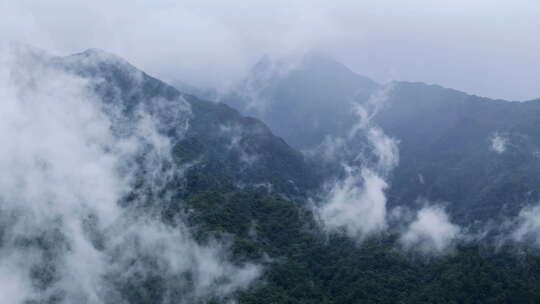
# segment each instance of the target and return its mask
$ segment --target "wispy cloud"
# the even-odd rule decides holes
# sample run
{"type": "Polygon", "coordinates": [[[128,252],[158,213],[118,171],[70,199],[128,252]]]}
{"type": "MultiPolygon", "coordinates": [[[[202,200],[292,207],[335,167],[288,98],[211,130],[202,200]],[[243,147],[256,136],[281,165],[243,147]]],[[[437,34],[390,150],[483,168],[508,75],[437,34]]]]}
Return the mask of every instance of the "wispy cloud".
{"type": "Polygon", "coordinates": [[[326,227],[331,230],[345,229],[348,235],[355,238],[362,239],[373,233],[384,231],[386,228],[386,197],[384,192],[388,186],[384,179],[370,169],[346,167],[346,175],[345,179],[337,182],[332,186],[330,191],[324,201],[324,203],[318,211],[323,222],[326,227]]]}
{"type": "Polygon", "coordinates": [[[513,229],[510,234],[510,239],[517,242],[529,244],[529,245],[540,246],[540,204],[535,206],[528,206],[522,209],[518,215],[513,221],[513,229]]]}
{"type": "Polygon", "coordinates": [[[350,146],[350,142],[359,141],[368,147],[367,152],[361,151],[350,162],[343,165],[345,169],[345,177],[336,181],[330,185],[328,193],[317,210],[325,227],[332,231],[344,230],[349,236],[361,241],[370,235],[387,232],[390,225],[394,226],[391,232],[399,234],[399,243],[403,249],[417,251],[427,254],[442,254],[448,252],[455,243],[462,239],[462,231],[461,227],[451,222],[450,217],[441,205],[424,203],[424,206],[417,211],[411,208],[412,202],[401,202],[404,206],[397,206],[388,212],[386,192],[390,185],[388,179],[392,171],[399,163],[399,141],[385,134],[383,130],[373,123],[374,118],[387,104],[392,92],[392,86],[386,86],[373,94],[366,103],[353,103],[353,107],[358,119],[345,139],[330,141],[326,143],[338,142],[340,146],[334,146],[330,151],[339,151],[350,146]]]}
{"type": "Polygon", "coordinates": [[[540,43],[537,39],[530,39],[529,31],[539,27],[540,4],[529,0],[497,1],[496,5],[486,0],[471,1],[459,0],[442,3],[420,0],[398,2],[390,0],[368,1],[303,1],[263,0],[255,2],[238,0],[225,2],[204,0],[104,1],[20,0],[0,2],[0,38],[17,39],[65,54],[92,47],[104,48],[121,55],[153,74],[171,81],[178,79],[200,86],[222,86],[240,79],[253,63],[266,53],[277,56],[300,54],[312,48],[322,48],[356,71],[382,82],[396,74],[403,80],[437,83],[469,92],[498,98],[525,99],[539,98],[536,79],[540,77],[537,66],[540,43]],[[500,48],[500,37],[505,37],[513,47],[496,52],[491,51],[500,48]],[[500,20],[509,21],[501,25],[500,20]],[[456,23],[459,18],[465,22],[456,23]]]}
{"type": "Polygon", "coordinates": [[[401,236],[399,240],[405,249],[410,250],[416,250],[425,253],[433,253],[438,254],[445,253],[455,242],[459,240],[461,229],[458,225],[451,223],[449,216],[441,205],[426,205],[416,213],[416,217],[408,226],[401,236]]]}
{"type": "Polygon", "coordinates": [[[370,148],[370,155],[359,153],[351,160],[343,164],[346,176],[330,185],[330,189],[318,211],[320,217],[326,228],[332,230],[345,229],[348,235],[361,240],[374,233],[381,232],[387,228],[387,209],[386,204],[387,200],[385,192],[388,186],[386,179],[387,175],[399,162],[398,142],[394,139],[387,136],[380,128],[373,126],[371,120],[383,106],[391,91],[391,87],[385,87],[371,96],[365,104],[353,103],[352,106],[358,119],[356,124],[352,128],[347,138],[333,142],[341,143],[339,147],[335,147],[330,151],[338,151],[345,146],[354,141],[364,141],[370,148]],[[371,155],[375,156],[375,162],[371,161],[371,155]]]}
{"type": "Polygon", "coordinates": [[[499,133],[494,133],[490,138],[490,149],[495,152],[499,154],[501,154],[505,152],[507,148],[508,142],[508,138],[499,133]]]}
{"type": "Polygon", "coordinates": [[[192,303],[204,297],[223,296],[249,285],[260,273],[260,267],[250,264],[236,265],[228,260],[227,245],[216,242],[201,244],[195,241],[179,218],[174,225],[165,225],[159,220],[160,204],[170,197],[164,193],[170,180],[183,172],[172,164],[170,138],[162,135],[173,127],[179,138],[189,127],[190,107],[181,100],[154,100],[146,105],[139,105],[127,119],[121,100],[105,104],[93,89],[99,79],[78,77],[58,67],[47,65],[47,57],[35,56],[35,50],[9,46],[0,49],[0,99],[2,103],[0,114],[0,168],[4,174],[0,178],[0,228],[2,239],[0,247],[0,294],[8,303],[25,303],[30,300],[42,301],[54,300],[63,303],[122,303],[129,300],[125,297],[141,295],[148,284],[163,291],[156,303],[192,303]],[[183,300],[175,296],[175,291],[184,294],[183,300]]]}

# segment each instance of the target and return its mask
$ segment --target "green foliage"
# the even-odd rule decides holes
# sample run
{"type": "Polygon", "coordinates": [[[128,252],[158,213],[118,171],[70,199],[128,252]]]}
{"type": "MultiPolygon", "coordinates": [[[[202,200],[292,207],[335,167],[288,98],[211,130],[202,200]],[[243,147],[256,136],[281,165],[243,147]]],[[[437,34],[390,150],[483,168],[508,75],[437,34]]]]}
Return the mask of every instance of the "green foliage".
{"type": "Polygon", "coordinates": [[[264,275],[252,288],[237,295],[240,303],[457,303],[537,303],[540,299],[540,257],[534,254],[519,255],[509,247],[496,251],[489,246],[471,245],[460,245],[454,253],[436,257],[422,256],[416,253],[399,251],[393,235],[372,237],[360,245],[340,234],[327,234],[320,230],[311,213],[299,204],[256,189],[245,189],[241,191],[226,192],[210,191],[190,196],[185,205],[195,211],[189,214],[189,223],[198,229],[201,240],[214,235],[232,235],[231,249],[236,262],[255,261],[264,265],[264,275]]]}

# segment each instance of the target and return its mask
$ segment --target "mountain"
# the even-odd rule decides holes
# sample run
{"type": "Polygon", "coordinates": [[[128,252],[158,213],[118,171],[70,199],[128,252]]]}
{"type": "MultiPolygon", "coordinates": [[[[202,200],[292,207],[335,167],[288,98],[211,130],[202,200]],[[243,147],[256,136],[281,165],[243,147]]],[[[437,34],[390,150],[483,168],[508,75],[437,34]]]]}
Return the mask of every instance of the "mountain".
{"type": "Polygon", "coordinates": [[[387,192],[389,206],[419,206],[418,198],[446,204],[457,222],[469,225],[476,221],[486,222],[516,216],[523,207],[539,201],[538,157],[540,138],[538,132],[540,103],[536,101],[514,102],[484,98],[434,85],[396,81],[386,85],[380,85],[354,72],[327,56],[316,53],[309,53],[296,61],[262,59],[235,92],[223,98],[224,102],[266,122],[275,133],[281,136],[294,147],[308,153],[323,148],[340,149],[335,145],[345,140],[350,149],[348,159],[339,158],[336,162],[351,161],[370,145],[365,138],[347,139],[360,120],[357,104],[372,114],[371,124],[379,128],[390,138],[398,142],[399,164],[388,179],[391,184],[387,192]]]}
{"type": "Polygon", "coordinates": [[[295,148],[300,149],[311,148],[323,141],[325,135],[335,135],[347,132],[356,119],[350,110],[350,104],[356,100],[365,100],[380,86],[368,78],[358,75],[343,65],[335,61],[330,57],[319,52],[311,52],[299,59],[295,58],[280,60],[272,60],[268,57],[264,58],[254,66],[249,76],[238,88],[228,95],[223,96],[221,101],[238,109],[244,114],[254,116],[266,122],[277,135],[282,137],[295,148]]]}
{"type": "MultiPolygon", "coordinates": [[[[190,95],[184,94],[144,74],[143,82],[133,86],[121,84],[122,72],[107,79],[106,83],[121,89],[122,99],[142,102],[160,97],[175,98],[181,96],[189,103],[193,115],[186,134],[174,147],[175,154],[184,163],[196,163],[187,173],[181,202],[176,202],[166,208],[164,221],[187,209],[191,212],[186,221],[195,228],[196,238],[203,242],[217,233],[233,236],[232,253],[237,262],[255,261],[265,266],[265,273],[259,285],[236,294],[240,303],[353,303],[365,301],[393,303],[397,298],[406,303],[453,302],[512,301],[535,302],[540,294],[535,286],[539,262],[535,253],[527,255],[528,261],[517,267],[509,266],[518,263],[512,247],[500,249],[494,253],[489,245],[464,242],[456,246],[453,254],[426,261],[410,253],[394,253],[397,235],[376,236],[361,245],[340,233],[327,235],[311,209],[288,199],[297,198],[300,202],[330,176],[321,175],[319,159],[303,155],[287,145],[287,140],[299,149],[310,149],[329,136],[345,136],[359,120],[351,111],[351,100],[365,102],[382,87],[317,53],[304,58],[300,70],[279,67],[276,73],[285,77],[266,84],[267,67],[256,67],[260,74],[256,79],[265,83],[261,94],[277,94],[267,99],[265,119],[285,141],[276,136],[259,120],[242,116],[224,104],[204,101],[190,95]],[[143,98],[129,92],[139,87],[145,88],[143,98]]],[[[390,175],[390,187],[387,192],[389,206],[412,206],[418,197],[448,201],[451,218],[459,224],[496,220],[498,215],[510,218],[526,203],[518,199],[531,194],[519,177],[529,178],[533,187],[535,178],[534,157],[511,145],[520,143],[532,150],[535,145],[535,102],[519,104],[484,99],[452,90],[422,84],[396,83],[383,106],[372,119],[385,133],[399,141],[400,163],[390,175]],[[504,138],[503,153],[493,148],[492,138],[498,135],[504,138]],[[501,207],[513,204],[504,198],[509,196],[515,198],[513,213],[501,207]],[[417,185],[421,178],[424,184],[419,191],[417,185]],[[472,196],[475,188],[482,195],[472,196]]],[[[361,149],[367,142],[361,140],[351,145],[361,149]]],[[[113,88],[98,88],[98,91],[110,92],[113,88]]]]}
{"type": "MultiPolygon", "coordinates": [[[[5,258],[0,266],[0,280],[12,281],[21,288],[0,287],[0,293],[9,292],[12,303],[163,303],[230,302],[236,295],[259,280],[262,264],[268,264],[268,255],[253,243],[257,217],[263,220],[273,211],[278,216],[299,214],[300,205],[292,199],[303,199],[320,181],[303,155],[276,136],[260,121],[243,116],[226,105],[198,99],[146,74],[118,56],[96,49],[64,57],[53,56],[23,45],[0,50],[3,65],[0,70],[4,113],[8,114],[2,122],[0,139],[5,147],[0,163],[7,177],[0,182],[0,253],[5,258]]],[[[279,232],[278,222],[273,222],[267,233],[279,232]]]]}
{"type": "MultiPolygon", "coordinates": [[[[496,245],[464,239],[441,252],[424,252],[401,248],[402,232],[390,229],[359,240],[323,225],[315,201],[327,182],[343,176],[326,171],[318,154],[303,153],[293,147],[309,150],[330,136],[346,138],[359,119],[350,107],[350,94],[362,102],[382,87],[317,53],[303,60],[304,67],[289,77],[290,67],[277,73],[286,78],[273,81],[267,92],[289,98],[271,114],[290,112],[287,117],[268,116],[270,128],[256,118],[247,117],[225,104],[200,99],[153,78],[116,55],[94,49],[70,56],[58,57],[32,52],[19,52],[8,74],[0,66],[4,118],[0,123],[0,141],[4,146],[0,159],[6,178],[0,179],[0,291],[8,290],[13,303],[428,303],[537,303],[540,299],[540,257],[533,247],[520,247],[510,242],[496,245]],[[271,132],[278,122],[289,127],[283,127],[285,141],[271,132]],[[318,102],[316,111],[309,106],[314,99],[318,102]],[[315,128],[301,128],[307,120],[315,128]],[[331,71],[329,79],[322,71],[331,71]]],[[[518,111],[508,102],[486,100],[434,86],[400,83],[392,90],[385,107],[372,119],[384,132],[400,140],[400,165],[383,178],[390,178],[389,204],[400,203],[423,192],[438,197],[455,188],[449,181],[442,180],[450,172],[468,172],[482,166],[513,179],[525,172],[528,158],[512,153],[513,145],[534,144],[535,102],[521,104],[518,111]],[[421,173],[429,187],[413,188],[421,173]],[[529,136],[514,137],[515,131],[529,136]]],[[[349,159],[354,152],[336,160],[358,166],[369,161],[349,159]]],[[[361,150],[371,143],[363,137],[350,145],[361,150]]],[[[414,221],[412,230],[422,228],[422,221],[414,221]]],[[[484,175],[475,175],[472,181],[482,183],[484,175]]],[[[519,197],[521,189],[507,189],[519,197]]],[[[448,227],[435,225],[436,232],[448,227]]]]}
{"type": "MultiPolygon", "coordinates": [[[[224,104],[201,100],[193,95],[182,93],[175,88],[156,79],[137,69],[119,57],[100,50],[91,49],[82,53],[62,58],[55,58],[54,63],[73,71],[80,76],[100,79],[94,89],[107,102],[120,102],[125,103],[127,111],[132,111],[140,104],[154,104],[161,99],[169,101],[181,100],[187,102],[191,117],[184,122],[175,121],[170,108],[160,109],[164,112],[157,113],[159,120],[168,119],[171,128],[185,127],[186,131],[181,138],[176,138],[173,147],[174,155],[178,162],[191,164],[188,192],[201,191],[210,187],[223,187],[230,189],[238,186],[263,185],[272,187],[275,191],[292,196],[299,196],[317,186],[317,179],[309,173],[308,163],[300,153],[289,147],[287,143],[280,138],[273,135],[269,129],[259,120],[242,116],[235,110],[224,104]]],[[[178,130],[164,130],[171,135],[178,130]]]]}
{"type": "Polygon", "coordinates": [[[492,100],[437,86],[414,83],[396,83],[394,89],[389,98],[387,107],[380,111],[375,120],[385,131],[388,135],[399,139],[400,157],[400,164],[394,172],[392,188],[389,194],[395,202],[411,201],[420,196],[433,200],[440,200],[449,202],[457,220],[463,223],[483,219],[502,219],[509,216],[515,216],[524,206],[538,202],[540,181],[536,173],[540,169],[537,152],[540,147],[540,134],[536,131],[539,124],[538,116],[540,105],[537,101],[521,102],[511,102],[500,100],[492,100]]]}

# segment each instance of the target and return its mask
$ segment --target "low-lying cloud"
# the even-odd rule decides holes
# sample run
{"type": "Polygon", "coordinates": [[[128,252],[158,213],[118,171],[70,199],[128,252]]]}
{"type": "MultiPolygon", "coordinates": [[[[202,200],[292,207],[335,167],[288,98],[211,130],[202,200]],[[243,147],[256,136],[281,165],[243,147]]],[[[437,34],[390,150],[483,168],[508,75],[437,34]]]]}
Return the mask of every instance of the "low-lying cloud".
{"type": "Polygon", "coordinates": [[[540,204],[535,206],[528,206],[522,209],[514,221],[514,228],[510,235],[511,240],[522,243],[524,242],[536,246],[540,246],[540,204]]]}
{"type": "Polygon", "coordinates": [[[371,235],[388,231],[390,223],[395,226],[392,231],[399,233],[399,243],[405,250],[413,250],[428,254],[443,254],[460,238],[461,228],[450,221],[450,217],[442,206],[426,204],[415,213],[407,207],[397,207],[388,213],[386,191],[389,187],[388,178],[391,172],[399,164],[399,142],[395,139],[386,135],[382,129],[374,125],[372,121],[375,116],[383,107],[387,106],[387,101],[392,91],[392,86],[386,86],[375,92],[366,103],[354,103],[353,108],[358,118],[357,122],[351,129],[348,138],[339,140],[325,141],[326,146],[332,143],[340,143],[323,151],[338,151],[355,140],[363,140],[369,147],[369,153],[358,153],[350,164],[344,164],[345,172],[345,177],[331,184],[329,191],[318,211],[324,226],[331,231],[343,230],[351,237],[361,241],[371,235]]]}
{"type": "Polygon", "coordinates": [[[371,234],[384,231],[387,227],[387,211],[386,204],[387,200],[385,192],[388,186],[386,179],[391,170],[398,164],[399,160],[398,142],[384,133],[380,128],[372,125],[371,120],[382,107],[391,91],[390,87],[385,87],[371,96],[369,100],[362,104],[353,102],[352,106],[357,116],[358,120],[349,133],[348,138],[339,140],[328,141],[324,143],[340,143],[340,147],[334,147],[323,151],[339,151],[350,142],[361,140],[366,142],[370,148],[370,155],[359,153],[348,163],[344,163],[345,177],[333,183],[318,212],[325,227],[331,230],[344,229],[349,236],[362,240],[371,234]],[[369,156],[375,156],[375,161],[371,161],[369,156]]]}
{"type": "Polygon", "coordinates": [[[371,234],[376,232],[380,232],[386,229],[386,197],[384,192],[388,186],[384,179],[370,169],[346,167],[346,175],[345,179],[337,182],[332,186],[326,198],[324,204],[319,210],[320,216],[327,228],[331,230],[336,230],[343,228],[349,236],[356,238],[362,239],[371,234]]]}
{"type": "Polygon", "coordinates": [[[490,137],[490,149],[495,152],[499,154],[501,154],[505,152],[507,148],[508,140],[508,138],[498,133],[495,133],[494,135],[490,137]]]}
{"type": "Polygon", "coordinates": [[[416,213],[416,217],[408,226],[399,239],[404,248],[409,250],[413,249],[425,253],[431,253],[440,254],[445,252],[458,240],[461,229],[458,225],[451,223],[449,216],[441,205],[426,205],[416,213]]]}
{"type": "Polygon", "coordinates": [[[60,303],[126,303],[133,297],[151,297],[151,290],[161,291],[152,301],[156,303],[191,303],[206,297],[225,297],[250,284],[260,273],[260,267],[251,264],[237,265],[228,260],[227,245],[214,242],[198,244],[179,218],[171,225],[162,223],[158,217],[160,200],[167,200],[166,186],[172,177],[181,174],[171,163],[169,140],[160,130],[178,122],[177,132],[182,133],[188,128],[189,106],[180,100],[158,100],[135,110],[131,120],[122,116],[122,102],[104,104],[92,89],[97,79],[79,77],[46,63],[47,57],[20,46],[0,48],[0,99],[2,103],[0,114],[0,168],[3,172],[0,183],[0,293],[4,301],[11,303],[26,303],[30,301],[53,301],[60,303]],[[170,121],[157,119],[160,112],[170,113],[170,121]]]}

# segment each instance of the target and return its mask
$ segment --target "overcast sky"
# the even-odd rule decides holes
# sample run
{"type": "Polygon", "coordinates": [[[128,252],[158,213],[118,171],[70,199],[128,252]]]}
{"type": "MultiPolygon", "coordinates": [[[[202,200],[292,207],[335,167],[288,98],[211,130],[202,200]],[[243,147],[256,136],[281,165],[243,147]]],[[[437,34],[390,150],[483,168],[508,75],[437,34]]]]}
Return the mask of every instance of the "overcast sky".
{"type": "Polygon", "coordinates": [[[434,83],[484,96],[517,100],[540,98],[540,0],[454,0],[450,1],[420,0],[323,1],[311,0],[298,1],[290,0],[253,1],[247,0],[188,0],[184,1],[158,0],[77,1],[73,0],[0,0],[0,37],[4,40],[16,40],[40,47],[60,55],[78,52],[91,47],[101,48],[120,55],[151,74],[169,81],[176,79],[199,86],[223,87],[238,79],[263,54],[281,56],[301,53],[313,48],[322,49],[357,72],[379,81],[406,80],[434,83]]]}

